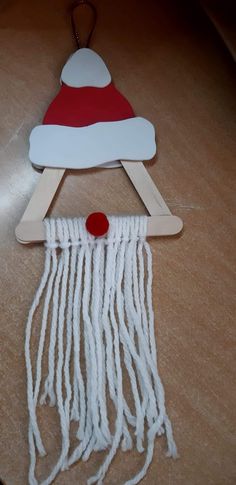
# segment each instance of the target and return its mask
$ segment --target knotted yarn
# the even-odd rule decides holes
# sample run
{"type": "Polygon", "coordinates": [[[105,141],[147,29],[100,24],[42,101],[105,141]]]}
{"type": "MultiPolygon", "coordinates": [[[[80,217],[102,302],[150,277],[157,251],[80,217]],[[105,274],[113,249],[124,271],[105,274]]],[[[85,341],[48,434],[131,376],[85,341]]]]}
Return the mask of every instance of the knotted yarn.
{"type": "Polygon", "coordinates": [[[59,416],[61,432],[61,446],[60,455],[50,474],[40,485],[50,485],[60,471],[65,470],[81,459],[85,462],[93,452],[108,450],[106,457],[96,474],[88,479],[87,485],[102,484],[111,463],[119,448],[126,452],[135,446],[139,454],[146,450],[146,458],[142,469],[136,476],[126,481],[124,485],[134,485],[140,482],[145,475],[153,457],[155,437],[166,434],[168,456],[178,457],[169,419],[166,412],[164,390],[158,371],[153,308],[152,303],[152,256],[150,247],[146,240],[147,216],[109,216],[109,233],[103,238],[95,238],[87,232],[84,218],[54,218],[45,219],[46,238],[44,271],[30,310],[26,327],[25,352],[27,375],[27,391],[29,418],[28,432],[30,463],[28,480],[30,485],[38,484],[36,477],[36,457],[46,455],[37,418],[38,404],[56,406],[59,416]],[[35,365],[31,357],[31,339],[36,310],[42,305],[41,326],[35,365]],[[77,422],[77,446],[71,451],[71,421],[77,422]],[[115,422],[111,423],[109,413],[111,403],[115,411],[115,422]],[[46,359],[47,375],[43,380],[43,363],[46,359]],[[46,346],[46,335],[49,335],[49,347],[46,346]]]}

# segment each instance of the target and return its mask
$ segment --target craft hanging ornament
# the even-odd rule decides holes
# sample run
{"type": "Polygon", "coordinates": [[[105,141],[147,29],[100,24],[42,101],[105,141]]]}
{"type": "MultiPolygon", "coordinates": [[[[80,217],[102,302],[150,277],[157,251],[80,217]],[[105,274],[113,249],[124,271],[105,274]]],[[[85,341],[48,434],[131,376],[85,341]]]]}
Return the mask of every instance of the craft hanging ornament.
{"type": "Polygon", "coordinates": [[[153,457],[155,437],[165,434],[169,456],[176,457],[177,453],[170,422],[166,413],[163,387],[158,372],[152,294],[152,259],[150,247],[146,239],[147,234],[174,234],[181,230],[183,222],[173,216],[140,161],[152,158],[156,150],[154,129],[151,123],[143,118],[135,116],[131,106],[113,85],[109,72],[102,59],[92,49],[80,48],[71,56],[62,70],[60,91],[49,107],[42,124],[33,129],[30,138],[30,158],[33,164],[45,168],[41,181],[16,231],[19,242],[32,242],[46,239],[44,271],[30,310],[26,328],[25,354],[26,358],[29,419],[29,450],[30,454],[29,485],[38,484],[35,472],[37,454],[42,456],[46,453],[40,432],[37,411],[38,404],[56,406],[59,415],[61,432],[61,446],[60,455],[49,476],[41,484],[49,485],[60,471],[65,470],[79,460],[87,460],[93,452],[108,450],[104,462],[95,475],[88,479],[88,484],[102,484],[112,460],[119,449],[126,451],[136,448],[139,453],[146,451],[143,466],[136,476],[127,480],[126,485],[134,485],[144,477],[153,457]],[[152,216],[107,216],[99,212],[78,218],[43,219],[66,168],[114,167],[122,165],[127,172],[152,216]],[[42,314],[36,363],[32,366],[31,351],[31,337],[35,314],[38,306],[42,314]],[[71,422],[76,421],[78,445],[71,449],[71,422]],[[48,370],[44,380],[42,371],[44,361],[48,370]],[[112,406],[115,414],[115,420],[111,420],[110,411],[112,406]],[[49,334],[49,346],[46,351],[46,334],[49,334]]]}

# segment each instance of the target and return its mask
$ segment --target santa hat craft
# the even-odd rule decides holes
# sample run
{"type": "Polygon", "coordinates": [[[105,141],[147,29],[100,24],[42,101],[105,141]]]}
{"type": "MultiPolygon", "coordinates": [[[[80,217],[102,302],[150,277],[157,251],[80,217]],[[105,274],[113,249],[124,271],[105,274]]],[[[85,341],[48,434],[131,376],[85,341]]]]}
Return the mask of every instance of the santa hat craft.
{"type": "Polygon", "coordinates": [[[156,151],[154,127],[149,121],[141,117],[136,117],[130,104],[119,92],[111,81],[111,76],[104,62],[98,54],[86,47],[78,50],[69,58],[62,71],[61,78],[61,90],[49,107],[44,117],[43,124],[34,128],[30,137],[30,148],[29,157],[34,165],[51,167],[76,169],[93,167],[103,165],[113,167],[120,164],[116,160],[147,160],[153,158],[156,151]]]}
{"type": "Polygon", "coordinates": [[[139,453],[147,452],[137,476],[126,481],[124,485],[136,485],[145,475],[152,460],[155,440],[160,435],[166,435],[168,456],[176,457],[177,453],[170,422],[166,411],[164,391],[158,371],[152,294],[152,255],[146,236],[177,234],[182,228],[182,221],[172,214],[141,161],[152,158],[156,150],[154,129],[151,123],[143,118],[135,116],[132,107],[113,85],[109,72],[102,59],[91,49],[83,48],[76,51],[69,59],[62,70],[60,91],[47,110],[42,125],[35,127],[30,136],[30,159],[33,164],[44,169],[37,187],[16,230],[16,238],[22,243],[45,241],[45,263],[43,273],[28,316],[26,328],[25,351],[29,421],[28,433],[30,461],[28,479],[29,485],[37,485],[36,470],[37,454],[44,456],[46,452],[39,427],[37,409],[39,404],[56,405],[60,423],[61,450],[51,472],[41,485],[50,485],[58,474],[80,460],[86,461],[92,453],[108,450],[103,463],[87,483],[102,485],[109,467],[118,450],[128,451],[135,447],[139,453]],[[142,199],[150,215],[107,216],[98,211],[86,217],[62,218],[44,218],[66,169],[73,168],[108,167],[122,166],[142,199]],[[33,326],[37,324],[36,311],[41,318],[37,356],[34,365],[31,354],[31,338],[33,326]],[[76,422],[76,445],[71,448],[72,421],[76,422]],[[112,408],[116,419],[110,417],[112,408]],[[42,375],[46,365],[47,375],[42,375]],[[47,335],[50,342],[46,346],[47,335]]]}

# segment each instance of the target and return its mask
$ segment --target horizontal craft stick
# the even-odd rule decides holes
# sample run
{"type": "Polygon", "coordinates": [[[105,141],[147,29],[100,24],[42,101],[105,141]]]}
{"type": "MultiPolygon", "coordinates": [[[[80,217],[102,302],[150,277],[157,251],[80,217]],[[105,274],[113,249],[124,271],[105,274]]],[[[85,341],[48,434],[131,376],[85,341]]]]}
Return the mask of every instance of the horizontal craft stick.
{"type": "MultiPolygon", "coordinates": [[[[170,215],[171,216],[152,216],[148,217],[147,236],[169,236],[177,234],[182,230],[183,225],[182,221],[179,217],[170,215]]],[[[16,236],[18,241],[22,243],[26,243],[39,242],[45,241],[46,236],[45,231],[44,225],[42,221],[23,221],[16,227],[16,236]]]]}

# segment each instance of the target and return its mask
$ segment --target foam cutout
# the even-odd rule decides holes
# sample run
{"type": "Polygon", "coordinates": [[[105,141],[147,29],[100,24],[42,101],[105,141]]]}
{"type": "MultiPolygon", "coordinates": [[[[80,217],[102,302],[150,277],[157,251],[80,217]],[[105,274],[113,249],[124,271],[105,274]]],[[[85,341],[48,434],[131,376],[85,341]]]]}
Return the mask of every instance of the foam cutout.
{"type": "Polygon", "coordinates": [[[68,86],[80,88],[79,87],[89,86],[92,87],[99,87],[101,88],[107,86],[111,81],[111,76],[103,60],[97,53],[90,49],[86,48],[81,48],[74,53],[70,57],[63,68],[61,75],[61,81],[68,86]]]}
{"type": "Polygon", "coordinates": [[[77,169],[81,168],[100,167],[111,168],[120,166],[119,160],[150,160],[155,154],[156,150],[154,126],[142,117],[136,117],[131,105],[123,95],[119,92],[111,81],[110,73],[100,56],[90,49],[84,48],[77,51],[71,56],[63,68],[61,77],[62,85],[59,92],[48,108],[43,120],[43,124],[34,128],[30,136],[30,146],[29,157],[32,163],[38,168],[51,167],[77,169]]]}
{"type": "Polygon", "coordinates": [[[34,128],[31,133],[30,138],[30,160],[38,167],[51,167],[60,168],[81,169],[95,167],[108,162],[113,162],[117,160],[150,160],[156,153],[155,134],[153,126],[150,122],[143,118],[136,117],[125,120],[113,122],[98,123],[84,127],[79,128],[54,125],[41,125],[34,128]]]}

